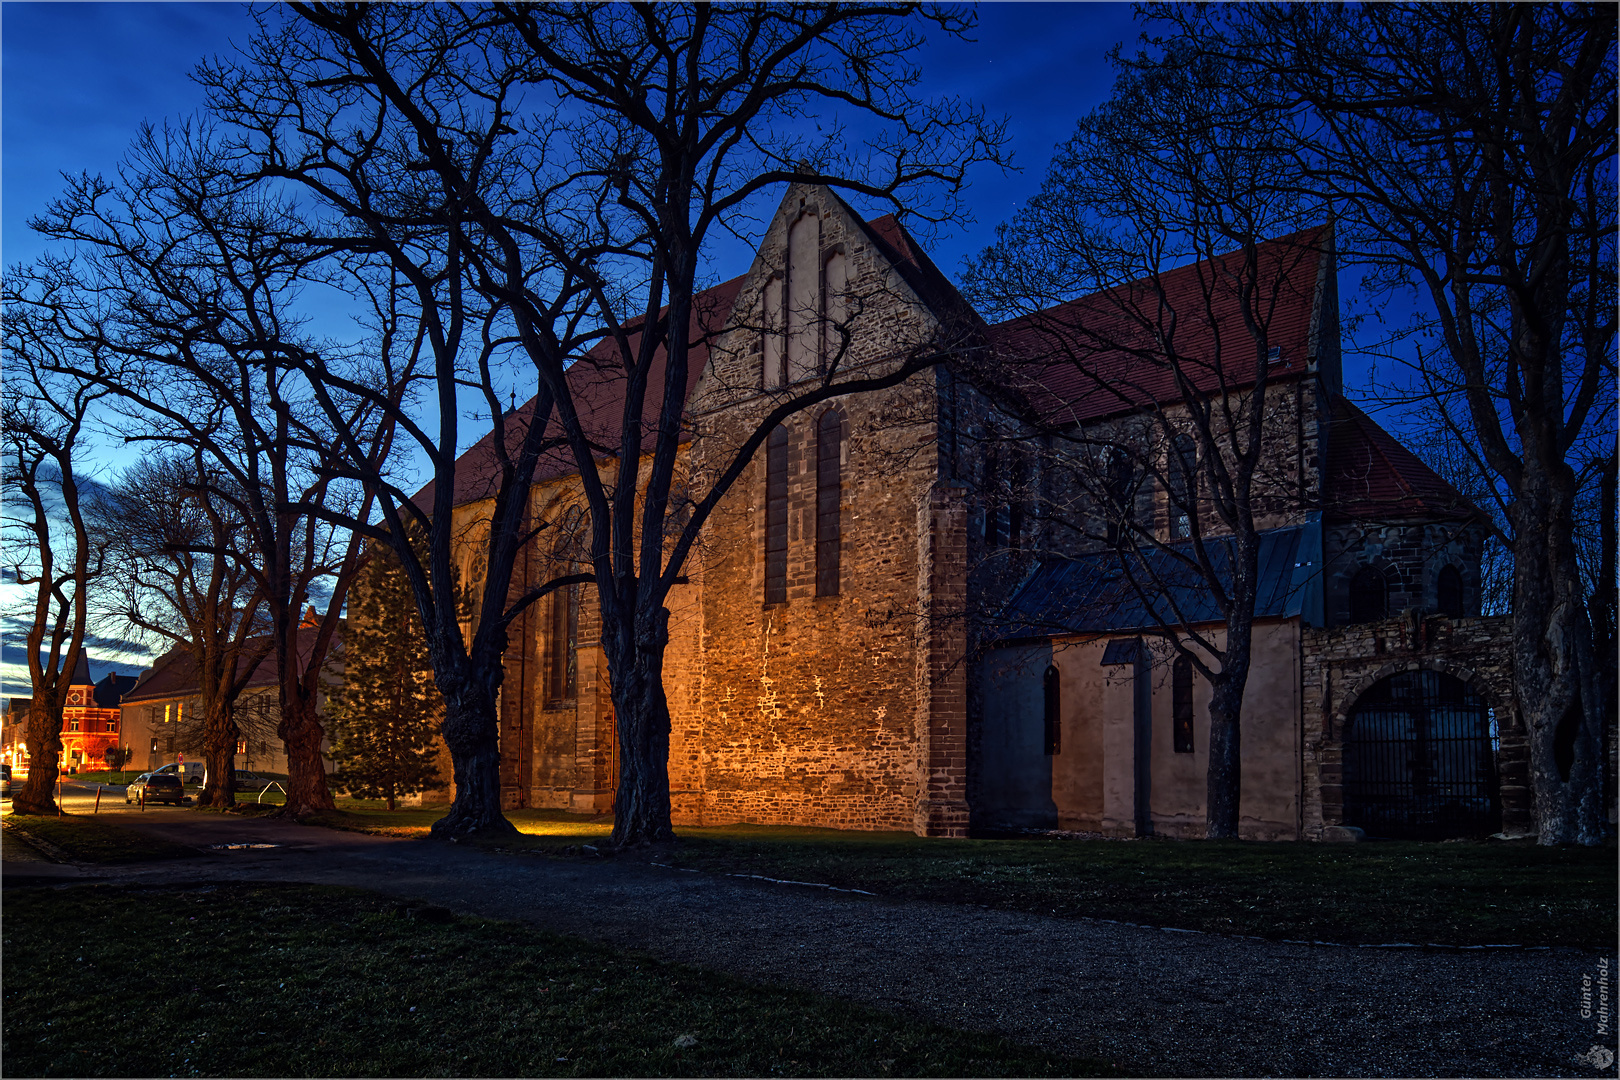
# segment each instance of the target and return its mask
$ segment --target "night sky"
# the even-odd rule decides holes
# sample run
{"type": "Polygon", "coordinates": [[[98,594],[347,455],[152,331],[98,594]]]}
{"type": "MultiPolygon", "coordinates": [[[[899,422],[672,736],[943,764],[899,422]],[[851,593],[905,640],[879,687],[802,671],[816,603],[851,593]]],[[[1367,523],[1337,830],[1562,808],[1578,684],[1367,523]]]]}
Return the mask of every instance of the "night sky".
{"type": "MultiPolygon", "coordinates": [[[[189,78],[196,63],[207,56],[231,53],[253,30],[245,8],[235,4],[6,3],[0,7],[0,88],[3,92],[0,168],[1,255],[6,266],[39,255],[44,247],[25,224],[60,190],[62,173],[112,172],[141,123],[181,119],[202,106],[202,91],[189,78]]],[[[983,5],[973,43],[937,37],[921,58],[924,94],[961,94],[1008,118],[1015,172],[983,166],[972,176],[971,200],[976,220],[942,227],[929,244],[935,262],[955,277],[964,259],[990,243],[994,229],[1039,188],[1054,146],[1068,136],[1078,118],[1106,98],[1114,78],[1106,54],[1122,42],[1132,49],[1139,33],[1128,4],[1006,4],[983,5]]],[[[739,245],[735,260],[722,251],[712,269],[720,277],[745,271],[747,254],[739,245]]],[[[106,448],[109,470],[123,465],[122,453],[106,448]]],[[[1352,282],[1345,280],[1346,304],[1353,304],[1352,282]]],[[[1354,378],[1355,358],[1347,356],[1347,376],[1354,378]]]]}

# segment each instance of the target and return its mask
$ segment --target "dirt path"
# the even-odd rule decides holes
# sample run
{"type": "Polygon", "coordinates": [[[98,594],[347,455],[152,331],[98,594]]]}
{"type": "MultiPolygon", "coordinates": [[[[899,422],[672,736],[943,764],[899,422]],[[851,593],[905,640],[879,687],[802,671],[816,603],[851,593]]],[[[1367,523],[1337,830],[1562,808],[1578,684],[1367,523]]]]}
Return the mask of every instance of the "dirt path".
{"type": "MultiPolygon", "coordinates": [[[[1481,950],[1449,952],[1293,945],[873,897],[690,872],[616,859],[585,862],[489,855],[454,845],[384,839],[261,821],[179,814],[146,816],[142,830],[192,845],[277,844],[274,848],[221,849],[205,858],[68,874],[64,880],[100,879],[149,884],[239,880],[281,880],[358,886],[529,924],[757,979],[801,986],[958,1026],[995,1030],[1032,1044],[1110,1060],[1151,1075],[1490,1076],[1615,1075],[1576,1063],[1597,1041],[1594,1021],[1579,1017],[1582,974],[1596,975],[1598,956],[1573,950],[1481,950]]],[[[37,867],[7,863],[8,884],[37,867]]]]}

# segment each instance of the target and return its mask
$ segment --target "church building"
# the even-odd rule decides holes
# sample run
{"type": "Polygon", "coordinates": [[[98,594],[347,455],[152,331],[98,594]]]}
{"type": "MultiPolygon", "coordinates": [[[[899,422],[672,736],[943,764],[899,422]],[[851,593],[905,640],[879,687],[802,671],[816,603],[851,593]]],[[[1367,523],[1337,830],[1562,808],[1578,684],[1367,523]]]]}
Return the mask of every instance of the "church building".
{"type": "MultiPolygon", "coordinates": [[[[829,189],[797,185],[784,198],[747,273],[697,297],[683,470],[699,490],[783,396],[830,369],[851,378],[933,349],[946,359],[890,389],[844,396],[777,426],[714,513],[671,598],[665,685],[672,716],[669,765],[675,825],[785,824],[951,836],[1026,829],[1190,836],[1203,834],[1208,687],[1168,645],[1176,633],[1220,638],[1222,619],[1199,582],[1168,576],[1146,592],[1128,585],[1050,427],[1008,415],[985,385],[1001,369],[1045,420],[1062,417],[1068,432],[1112,432],[1183,408],[1172,381],[1147,377],[1126,348],[1105,356],[1094,335],[1064,330],[1092,299],[992,326],[980,317],[892,216],[866,222],[829,189]],[[1062,505],[1097,528],[1060,521],[1062,505]]],[[[1264,406],[1266,453],[1260,500],[1261,586],[1242,724],[1242,836],[1263,839],[1463,835],[1529,828],[1524,736],[1513,705],[1505,618],[1480,618],[1483,529],[1472,506],[1342,394],[1332,232],[1318,228],[1261,246],[1273,296],[1265,383],[1223,376],[1217,392],[1264,406]]],[[[557,590],[512,624],[500,700],[504,804],[602,813],[612,809],[617,769],[613,712],[590,587],[557,590]]],[[[560,523],[520,557],[514,591],[549,578],[582,558],[547,538],[576,532],[584,502],[570,462],[543,464],[530,497],[533,520],[560,523]]],[[[1220,525],[1177,508],[1174,474],[1152,468],[1129,478],[1128,511],[1168,557],[1220,525]]],[[[476,589],[493,493],[488,439],[459,459],[455,497],[463,581],[476,589]]],[[[607,426],[622,415],[623,375],[610,364],[576,364],[570,379],[581,412],[607,426]]],[[[1195,296],[1214,260],[1162,274],[1166,303],[1195,296]]],[[[647,397],[662,397],[661,367],[647,397]]]]}

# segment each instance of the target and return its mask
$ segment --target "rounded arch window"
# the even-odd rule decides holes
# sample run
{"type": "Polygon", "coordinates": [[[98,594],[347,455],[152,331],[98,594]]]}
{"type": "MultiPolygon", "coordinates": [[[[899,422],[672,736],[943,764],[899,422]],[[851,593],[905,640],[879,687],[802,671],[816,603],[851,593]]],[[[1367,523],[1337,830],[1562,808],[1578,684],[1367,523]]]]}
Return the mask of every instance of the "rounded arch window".
{"type": "Polygon", "coordinates": [[[1351,623],[1361,623],[1381,620],[1388,616],[1387,584],[1383,572],[1375,566],[1365,566],[1352,578],[1349,589],[1349,617],[1351,623]]]}
{"type": "Polygon", "coordinates": [[[1436,608],[1440,614],[1452,618],[1460,618],[1464,616],[1464,601],[1462,576],[1457,567],[1448,564],[1440,570],[1437,580],[1436,608]]]}

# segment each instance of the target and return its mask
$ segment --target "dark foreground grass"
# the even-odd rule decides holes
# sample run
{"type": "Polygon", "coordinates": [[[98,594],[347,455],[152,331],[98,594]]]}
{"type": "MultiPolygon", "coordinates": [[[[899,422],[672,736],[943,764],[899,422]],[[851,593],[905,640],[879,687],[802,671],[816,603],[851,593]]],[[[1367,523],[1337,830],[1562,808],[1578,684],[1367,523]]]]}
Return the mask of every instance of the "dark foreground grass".
{"type": "Polygon", "coordinates": [[[960,1032],[805,992],[751,985],[730,977],[632,955],[506,923],[428,909],[408,918],[395,900],[354,890],[285,885],[222,886],[180,891],[82,887],[54,890],[11,890],[6,894],[3,1047],[6,1075],[396,1076],[811,1075],[1120,1075],[1102,1063],[1057,1057],[986,1035],[960,1032]]]}
{"type": "Polygon", "coordinates": [[[115,825],[95,816],[67,815],[61,817],[11,814],[5,818],[5,827],[43,840],[75,861],[98,864],[116,864],[198,856],[196,849],[155,838],[115,825]]]}
{"type": "MultiPolygon", "coordinates": [[[[680,844],[652,858],[685,868],[858,888],[888,896],[995,907],[1063,917],[1092,917],[1210,932],[1358,944],[1561,945],[1594,949],[1612,948],[1617,914],[1615,849],[1543,848],[1527,842],[1476,841],[1433,843],[1387,841],[1358,844],[1083,840],[1049,837],[971,840],[923,839],[907,833],[869,833],[807,828],[729,826],[679,829],[680,844]]],[[[612,819],[548,810],[518,810],[507,814],[522,836],[487,843],[498,851],[587,858],[587,843],[605,852],[612,819]]],[[[443,808],[403,811],[349,810],[340,827],[405,836],[424,836],[443,808]]]]}
{"type": "Polygon", "coordinates": [[[682,831],[683,840],[668,861],[692,869],[812,881],[912,898],[983,905],[1070,917],[1085,916],[1211,932],[1352,943],[1518,944],[1611,949],[1615,936],[1617,875],[1614,849],[1549,848],[1501,842],[1321,844],[1188,841],[1090,841],[1050,838],[987,840],[926,840],[903,834],[810,834],[810,830],[736,828],[682,831]]]}

